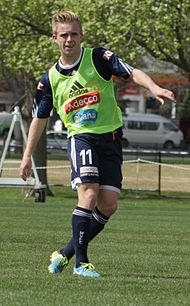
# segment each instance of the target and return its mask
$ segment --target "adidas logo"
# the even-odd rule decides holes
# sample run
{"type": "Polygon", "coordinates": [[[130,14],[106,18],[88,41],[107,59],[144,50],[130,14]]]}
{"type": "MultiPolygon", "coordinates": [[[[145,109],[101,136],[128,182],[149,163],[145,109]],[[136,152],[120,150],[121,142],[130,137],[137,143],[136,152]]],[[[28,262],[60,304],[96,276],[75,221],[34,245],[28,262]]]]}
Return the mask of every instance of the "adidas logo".
{"type": "Polygon", "coordinates": [[[81,85],[78,81],[75,81],[71,88],[71,90],[69,94],[69,98],[71,98],[84,94],[88,92],[88,90],[81,85]]]}

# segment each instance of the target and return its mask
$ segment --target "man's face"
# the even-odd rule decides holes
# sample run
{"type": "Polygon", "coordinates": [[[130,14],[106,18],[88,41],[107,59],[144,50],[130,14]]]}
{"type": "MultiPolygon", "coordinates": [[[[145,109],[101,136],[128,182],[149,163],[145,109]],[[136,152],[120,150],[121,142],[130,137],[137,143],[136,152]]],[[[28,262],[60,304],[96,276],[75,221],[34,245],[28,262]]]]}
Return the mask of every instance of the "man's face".
{"type": "Polygon", "coordinates": [[[53,35],[53,39],[58,45],[62,56],[74,58],[79,56],[80,52],[80,47],[83,36],[79,25],[77,21],[73,21],[75,22],[67,23],[58,23],[57,28],[57,33],[53,35]]]}

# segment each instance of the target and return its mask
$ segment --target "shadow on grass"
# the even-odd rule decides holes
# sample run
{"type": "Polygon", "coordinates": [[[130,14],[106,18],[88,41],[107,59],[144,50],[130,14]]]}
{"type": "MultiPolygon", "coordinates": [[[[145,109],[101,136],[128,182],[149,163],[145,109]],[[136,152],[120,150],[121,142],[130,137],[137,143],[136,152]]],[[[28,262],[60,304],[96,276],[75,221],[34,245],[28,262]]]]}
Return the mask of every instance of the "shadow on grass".
{"type": "Polygon", "coordinates": [[[120,196],[120,199],[130,198],[143,199],[162,199],[166,198],[171,199],[190,199],[190,193],[184,192],[177,192],[173,191],[169,192],[160,192],[157,190],[153,191],[141,190],[130,190],[122,189],[120,196]]]}
{"type": "Polygon", "coordinates": [[[127,274],[127,278],[136,279],[156,279],[161,280],[159,279],[171,280],[169,279],[174,280],[190,280],[190,277],[186,276],[182,276],[168,275],[135,275],[137,274],[133,275],[127,274]]]}

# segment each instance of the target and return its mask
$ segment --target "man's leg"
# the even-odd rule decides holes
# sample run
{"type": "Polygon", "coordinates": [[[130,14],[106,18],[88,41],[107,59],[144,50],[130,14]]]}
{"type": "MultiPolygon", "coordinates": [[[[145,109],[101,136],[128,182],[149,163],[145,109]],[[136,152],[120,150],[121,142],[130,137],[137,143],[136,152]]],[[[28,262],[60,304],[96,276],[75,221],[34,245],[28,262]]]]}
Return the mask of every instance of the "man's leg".
{"type": "Polygon", "coordinates": [[[90,224],[92,216],[92,210],[86,209],[78,206],[74,209],[72,218],[73,238],[73,244],[74,250],[76,257],[76,263],[75,265],[77,269],[81,264],[82,263],[88,263],[87,250],[89,238],[89,232],[90,224]]]}
{"type": "MultiPolygon", "coordinates": [[[[89,241],[90,241],[96,237],[104,228],[105,224],[109,221],[110,216],[116,211],[117,207],[118,192],[113,192],[115,191],[101,189],[98,196],[97,205],[94,209],[92,213],[92,218],[90,223],[89,232],[89,241]],[[101,212],[104,211],[104,214],[101,212]]],[[[72,258],[75,253],[73,243],[73,239],[71,239],[65,247],[60,250],[60,252],[64,257],[65,255],[69,261],[72,258]]]]}
{"type": "MultiPolygon", "coordinates": [[[[79,198],[77,207],[74,210],[72,216],[72,223],[73,235],[72,242],[71,255],[76,255],[76,259],[75,270],[74,272],[81,272],[78,270],[82,263],[88,264],[89,263],[87,254],[87,250],[89,238],[89,230],[92,217],[92,211],[91,206],[93,209],[94,202],[96,202],[98,190],[99,190],[99,184],[93,184],[93,189],[83,184],[79,187],[80,191],[78,191],[78,198],[79,198]],[[82,197],[83,201],[80,201],[82,197]]],[[[62,272],[63,268],[68,264],[68,259],[66,254],[61,254],[55,251],[51,257],[51,263],[48,269],[50,273],[55,273],[62,272]]],[[[91,273],[91,271],[89,272],[94,278],[93,273],[97,273],[95,272],[91,273]]],[[[91,275],[83,275],[86,276],[91,276],[91,275]]]]}
{"type": "MultiPolygon", "coordinates": [[[[90,222],[89,233],[89,242],[93,239],[103,230],[106,223],[107,223],[109,219],[110,218],[101,213],[97,207],[95,207],[92,213],[92,218],[90,222]]],[[[60,253],[64,256],[69,260],[74,256],[75,252],[73,244],[73,239],[71,239],[65,247],[60,250],[60,253]]]]}
{"type": "MultiPolygon", "coordinates": [[[[110,190],[105,190],[101,189],[98,196],[97,203],[97,207],[95,207],[92,213],[92,219],[90,219],[91,212],[87,210],[80,208],[76,208],[74,211],[75,217],[73,216],[74,219],[80,219],[76,223],[80,223],[86,214],[87,219],[88,217],[90,221],[88,241],[86,243],[86,235],[84,235],[85,239],[82,243],[85,243],[82,248],[81,245],[78,245],[78,251],[76,263],[78,267],[81,261],[88,262],[87,253],[87,246],[86,244],[99,234],[103,229],[105,225],[108,221],[110,216],[116,211],[117,205],[118,193],[110,190]],[[100,209],[104,211],[104,215],[100,210],[100,209]],[[80,214],[82,218],[79,218],[80,214]]],[[[57,258],[56,257],[66,260],[63,265],[67,265],[69,261],[75,253],[73,237],[66,246],[59,251],[61,253],[55,252],[51,255],[53,256],[52,260],[57,258]]],[[[84,223],[88,224],[89,221],[83,220],[84,223]]],[[[80,234],[78,234],[78,239],[80,238],[80,234]]],[[[86,224],[85,227],[86,229],[86,224]]]]}
{"type": "Polygon", "coordinates": [[[83,182],[77,190],[78,194],[78,204],[77,209],[74,210],[73,215],[72,221],[73,233],[73,244],[75,251],[76,259],[76,263],[74,267],[73,273],[81,276],[88,277],[99,277],[100,275],[99,273],[94,271],[93,265],[89,263],[87,253],[89,239],[90,219],[94,205],[97,201],[97,196],[99,192],[99,184],[95,183],[92,184],[88,183],[84,184],[83,182]]]}

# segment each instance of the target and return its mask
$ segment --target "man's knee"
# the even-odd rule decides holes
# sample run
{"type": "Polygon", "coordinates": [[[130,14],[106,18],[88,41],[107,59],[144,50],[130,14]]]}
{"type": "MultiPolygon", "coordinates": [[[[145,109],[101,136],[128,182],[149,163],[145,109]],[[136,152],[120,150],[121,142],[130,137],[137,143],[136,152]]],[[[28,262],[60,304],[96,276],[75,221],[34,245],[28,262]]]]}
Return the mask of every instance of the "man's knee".
{"type": "Polygon", "coordinates": [[[83,184],[78,188],[78,192],[79,204],[81,206],[83,206],[90,209],[94,209],[93,208],[97,200],[97,197],[99,189],[99,185],[97,184],[83,184]]]}
{"type": "Polygon", "coordinates": [[[100,192],[98,198],[97,205],[99,209],[105,216],[109,217],[115,213],[118,207],[118,193],[114,192],[115,191],[105,190],[100,190],[100,192]]]}
{"type": "Polygon", "coordinates": [[[106,203],[105,203],[101,205],[97,205],[99,210],[106,216],[109,217],[114,214],[117,210],[118,207],[117,202],[114,202],[110,203],[106,205],[106,203]]]}

